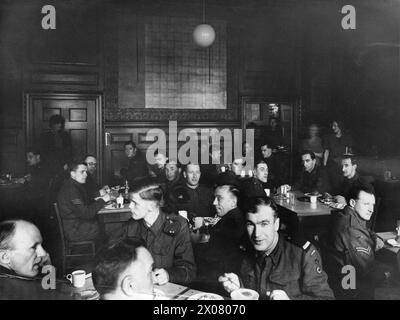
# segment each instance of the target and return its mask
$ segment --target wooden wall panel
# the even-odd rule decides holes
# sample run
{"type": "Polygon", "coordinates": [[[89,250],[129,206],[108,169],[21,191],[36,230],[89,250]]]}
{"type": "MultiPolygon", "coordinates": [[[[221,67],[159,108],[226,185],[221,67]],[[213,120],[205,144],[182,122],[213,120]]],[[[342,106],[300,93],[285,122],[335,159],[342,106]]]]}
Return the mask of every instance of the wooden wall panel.
{"type": "MultiPolygon", "coordinates": [[[[104,181],[112,183],[113,179],[113,175],[118,174],[121,168],[126,167],[128,163],[124,153],[124,143],[131,140],[134,141],[140,151],[145,155],[148,147],[154,142],[154,138],[148,135],[149,130],[157,128],[164,131],[167,142],[167,157],[169,147],[168,143],[169,131],[168,123],[164,122],[147,122],[143,123],[106,123],[105,128],[106,134],[110,135],[109,144],[105,146],[104,153],[104,181]]],[[[200,133],[202,129],[211,129],[215,128],[221,132],[222,129],[232,129],[232,137],[234,128],[240,129],[241,125],[240,122],[220,123],[214,122],[205,123],[183,122],[178,124],[178,136],[181,129],[193,129],[198,135],[199,139],[201,138],[200,133]]],[[[178,149],[184,142],[180,141],[176,144],[178,149]]],[[[209,137],[203,137],[207,139],[209,137]]]]}

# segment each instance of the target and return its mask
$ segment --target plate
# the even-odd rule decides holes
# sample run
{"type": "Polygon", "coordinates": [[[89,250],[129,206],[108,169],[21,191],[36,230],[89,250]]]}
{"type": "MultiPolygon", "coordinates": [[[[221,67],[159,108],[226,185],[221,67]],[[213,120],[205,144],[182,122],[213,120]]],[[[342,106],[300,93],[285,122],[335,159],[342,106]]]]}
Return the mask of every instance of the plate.
{"type": "Polygon", "coordinates": [[[109,210],[114,209],[116,208],[114,204],[109,204],[104,207],[106,209],[111,209],[109,210]]]}
{"type": "Polygon", "coordinates": [[[188,300],[223,300],[225,299],[221,296],[216,294],[211,293],[207,293],[201,292],[203,293],[198,293],[193,295],[188,298],[188,300]]]}
{"type": "Polygon", "coordinates": [[[92,289],[88,289],[88,290],[81,291],[76,294],[77,298],[81,300],[98,300],[100,299],[100,295],[96,290],[92,289]]]}
{"type": "Polygon", "coordinates": [[[399,243],[394,239],[388,239],[387,242],[388,244],[394,247],[400,247],[400,243],[399,243]]]}
{"type": "Polygon", "coordinates": [[[319,193],[318,194],[306,193],[303,195],[311,197],[312,196],[320,197],[323,195],[319,193]]]}

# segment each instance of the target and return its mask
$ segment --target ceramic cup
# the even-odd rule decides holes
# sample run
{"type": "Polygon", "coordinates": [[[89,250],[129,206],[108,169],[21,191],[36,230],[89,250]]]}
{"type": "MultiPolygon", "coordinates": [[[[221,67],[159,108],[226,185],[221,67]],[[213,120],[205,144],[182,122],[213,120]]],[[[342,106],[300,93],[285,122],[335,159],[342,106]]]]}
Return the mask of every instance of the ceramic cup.
{"type": "Polygon", "coordinates": [[[65,277],[71,282],[74,287],[79,288],[83,287],[85,284],[86,278],[86,274],[85,270],[77,270],[69,274],[65,277]]]}

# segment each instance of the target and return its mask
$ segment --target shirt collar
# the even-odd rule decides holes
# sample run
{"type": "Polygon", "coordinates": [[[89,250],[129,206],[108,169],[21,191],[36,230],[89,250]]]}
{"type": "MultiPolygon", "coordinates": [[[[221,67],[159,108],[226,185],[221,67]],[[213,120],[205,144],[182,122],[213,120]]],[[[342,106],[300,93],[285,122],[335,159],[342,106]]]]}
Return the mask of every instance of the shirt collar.
{"type": "Polygon", "coordinates": [[[155,234],[157,234],[162,227],[166,219],[166,217],[165,213],[160,210],[159,214],[157,218],[153,224],[150,226],[152,227],[148,227],[144,219],[142,219],[142,224],[145,228],[149,230],[155,234]]]}
{"type": "Polygon", "coordinates": [[[268,257],[270,257],[273,264],[276,265],[282,253],[282,250],[283,242],[282,238],[279,234],[278,236],[278,241],[275,247],[269,255],[265,252],[260,253],[262,252],[257,253],[257,254],[262,256],[264,260],[268,257]]]}

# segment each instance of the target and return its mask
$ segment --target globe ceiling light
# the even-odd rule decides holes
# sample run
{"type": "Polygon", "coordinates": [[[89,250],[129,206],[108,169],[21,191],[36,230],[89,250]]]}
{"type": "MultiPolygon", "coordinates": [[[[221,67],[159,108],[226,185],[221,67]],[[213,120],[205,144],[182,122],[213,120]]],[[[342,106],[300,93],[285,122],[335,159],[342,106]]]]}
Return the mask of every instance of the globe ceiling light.
{"type": "Polygon", "coordinates": [[[208,24],[200,24],[194,29],[193,34],[193,38],[196,44],[202,47],[208,47],[213,44],[213,43],[215,39],[215,32],[212,26],[208,24]]]}

